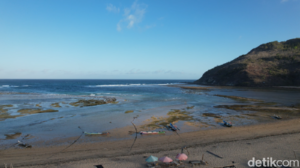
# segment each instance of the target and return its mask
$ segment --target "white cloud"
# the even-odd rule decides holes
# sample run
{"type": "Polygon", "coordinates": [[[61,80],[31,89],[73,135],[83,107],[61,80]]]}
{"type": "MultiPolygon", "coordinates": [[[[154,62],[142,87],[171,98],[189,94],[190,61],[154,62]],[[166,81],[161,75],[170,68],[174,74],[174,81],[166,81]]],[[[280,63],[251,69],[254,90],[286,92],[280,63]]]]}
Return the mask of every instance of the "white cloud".
{"type": "Polygon", "coordinates": [[[106,8],[109,12],[112,12],[117,13],[121,10],[120,9],[111,4],[108,4],[106,8]]]}
{"type": "Polygon", "coordinates": [[[147,5],[143,4],[138,4],[136,0],[131,6],[130,8],[125,8],[124,10],[123,19],[120,20],[117,24],[117,30],[120,31],[125,27],[127,27],[129,29],[133,28],[136,25],[142,21],[146,12],[147,5]]]}

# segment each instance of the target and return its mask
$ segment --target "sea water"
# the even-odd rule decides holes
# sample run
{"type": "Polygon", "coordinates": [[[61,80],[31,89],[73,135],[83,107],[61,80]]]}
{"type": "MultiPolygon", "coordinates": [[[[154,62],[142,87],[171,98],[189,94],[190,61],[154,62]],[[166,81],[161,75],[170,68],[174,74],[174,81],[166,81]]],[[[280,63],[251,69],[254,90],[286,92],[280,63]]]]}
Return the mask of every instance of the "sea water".
{"type": "MultiPolygon", "coordinates": [[[[151,121],[151,117],[168,117],[168,112],[175,110],[186,111],[190,117],[177,121],[176,124],[180,127],[182,132],[194,131],[204,129],[220,127],[220,123],[216,122],[215,118],[211,117],[203,116],[203,113],[212,113],[221,117],[221,119],[228,119],[232,116],[236,116],[241,115],[241,112],[225,109],[215,108],[215,106],[220,105],[245,104],[245,102],[215,96],[215,94],[232,95],[263,100],[267,102],[275,102],[287,105],[295,104],[300,101],[299,91],[279,90],[265,90],[249,88],[236,88],[218,89],[207,91],[196,91],[191,92],[185,89],[172,86],[187,85],[195,80],[0,80],[0,105],[13,105],[13,107],[7,107],[7,113],[14,117],[20,115],[17,110],[24,109],[50,109],[59,110],[55,112],[30,114],[13,118],[3,119],[0,120],[0,133],[1,145],[6,145],[9,143],[14,143],[17,139],[8,139],[6,135],[10,135],[16,133],[22,133],[19,139],[25,135],[29,134],[31,138],[27,142],[44,145],[54,144],[50,142],[60,142],[59,139],[66,139],[80,135],[83,130],[89,132],[101,132],[128,126],[132,126],[131,121],[135,118],[134,122],[138,125],[142,125],[147,122],[151,121]],[[69,104],[80,100],[101,99],[107,97],[113,97],[117,99],[117,103],[94,106],[76,107],[69,104]],[[52,103],[57,103],[62,107],[52,107],[52,103]],[[133,113],[124,113],[129,110],[133,110],[133,113]]],[[[253,124],[259,121],[245,117],[234,121],[235,125],[253,124]]],[[[92,139],[97,141],[100,139],[92,139]]]]}

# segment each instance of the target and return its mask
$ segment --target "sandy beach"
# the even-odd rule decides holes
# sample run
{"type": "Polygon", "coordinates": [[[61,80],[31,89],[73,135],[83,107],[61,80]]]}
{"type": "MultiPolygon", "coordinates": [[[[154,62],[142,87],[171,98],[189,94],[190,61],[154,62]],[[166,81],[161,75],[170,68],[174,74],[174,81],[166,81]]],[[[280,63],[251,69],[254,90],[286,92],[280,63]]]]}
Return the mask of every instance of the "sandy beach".
{"type": "MultiPolygon", "coordinates": [[[[19,114],[13,111],[24,112],[28,116],[11,116],[17,119],[5,119],[2,122],[3,141],[0,145],[0,168],[11,164],[15,167],[36,168],[91,168],[100,165],[106,168],[131,168],[146,167],[145,158],[151,155],[158,157],[168,156],[173,159],[186,146],[189,152],[188,160],[199,160],[203,157],[207,163],[206,167],[221,167],[234,164],[238,167],[248,167],[247,162],[254,157],[258,159],[270,157],[277,159],[299,159],[300,153],[300,139],[299,96],[298,91],[282,90],[270,90],[250,88],[227,88],[183,86],[162,87],[158,85],[153,88],[163,89],[173,93],[150,95],[146,92],[144,94],[150,96],[142,99],[143,93],[139,97],[133,96],[129,99],[117,99],[118,103],[108,103],[104,106],[102,101],[91,99],[89,95],[50,95],[55,99],[50,99],[48,94],[31,95],[30,104],[19,104],[14,101],[7,101],[7,99],[16,97],[17,101],[25,102],[29,96],[24,97],[16,93],[2,98],[7,105],[2,105],[2,110],[7,116],[19,114]],[[137,126],[137,132],[148,130],[166,131],[166,134],[158,135],[142,135],[138,134],[135,142],[135,129],[131,123],[131,120],[137,126]],[[84,135],[82,131],[95,132],[100,130],[110,132],[110,134],[102,136],[92,136],[84,135]],[[175,132],[169,131],[165,128],[170,122],[180,127],[180,131],[175,132]],[[22,148],[15,144],[18,140],[30,144],[33,148],[22,148]],[[74,103],[83,102],[88,106],[94,102],[98,102],[102,105],[87,107],[81,103],[81,107],[73,106],[74,103]],[[223,127],[222,120],[233,121],[233,127],[223,127]],[[42,107],[46,109],[53,108],[56,112],[41,113],[42,107]],[[37,104],[31,102],[41,102],[37,110],[28,108],[37,104]],[[275,119],[274,115],[282,116],[281,120],[275,119]]],[[[150,85],[143,89],[147,90],[154,86],[150,85]]],[[[186,164],[186,167],[191,167],[191,164],[186,164]]]]}
{"type": "Polygon", "coordinates": [[[139,0],[92,0],[88,1],[78,0],[0,0],[0,59],[2,63],[0,67],[0,168],[198,168],[245,168],[249,167],[282,168],[300,167],[300,22],[296,20],[300,15],[300,0],[196,1],[185,2],[181,0],[163,1],[139,0]],[[282,164],[271,160],[282,160],[282,164]]]}
{"type": "Polygon", "coordinates": [[[160,136],[149,136],[146,138],[138,138],[131,151],[129,151],[134,139],[127,140],[93,143],[75,144],[66,150],[59,152],[67,146],[61,146],[43,147],[27,149],[9,149],[1,151],[1,164],[6,163],[13,163],[14,167],[43,167],[47,168],[62,167],[74,168],[85,167],[95,167],[95,165],[101,165],[106,168],[123,167],[146,167],[144,159],[144,156],[153,155],[159,157],[167,155],[174,159],[177,153],[180,153],[182,147],[187,146],[190,154],[189,157],[190,160],[200,159],[204,153],[204,160],[208,162],[207,167],[218,167],[232,164],[232,160],[239,167],[247,167],[247,161],[253,157],[259,158],[266,157],[271,157],[279,159],[295,159],[294,151],[300,151],[300,119],[293,119],[291,120],[277,121],[269,123],[228,128],[227,127],[187,133],[160,136]],[[222,157],[221,159],[207,152],[208,151],[222,157]]]}

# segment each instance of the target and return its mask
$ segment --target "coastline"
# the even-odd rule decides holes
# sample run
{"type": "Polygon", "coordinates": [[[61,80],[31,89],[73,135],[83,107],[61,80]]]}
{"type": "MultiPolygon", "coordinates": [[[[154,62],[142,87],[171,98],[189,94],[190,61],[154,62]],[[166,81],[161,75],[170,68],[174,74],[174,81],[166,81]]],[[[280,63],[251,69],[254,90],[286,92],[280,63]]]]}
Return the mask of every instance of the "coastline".
{"type": "MultiPolygon", "coordinates": [[[[29,126],[37,125],[42,123],[49,124],[48,132],[41,132],[41,136],[37,136],[32,139],[27,139],[23,142],[34,145],[33,148],[28,149],[1,144],[4,150],[0,150],[0,168],[5,164],[12,163],[14,167],[40,167],[44,168],[53,167],[93,167],[98,164],[105,164],[104,168],[111,167],[145,167],[144,156],[153,155],[159,157],[168,155],[173,159],[183,146],[187,146],[190,152],[189,159],[199,159],[204,153],[209,163],[208,167],[229,165],[234,160],[240,160],[239,162],[245,164],[250,155],[256,156],[255,154],[264,147],[263,143],[272,142],[273,138],[277,142],[271,143],[264,156],[270,154],[271,158],[277,149],[283,155],[279,157],[285,157],[285,150],[300,150],[289,146],[299,141],[300,132],[299,125],[300,121],[297,103],[299,99],[296,92],[292,96],[289,92],[276,92],[284,88],[268,91],[254,92],[257,88],[248,88],[204,86],[170,85],[167,87],[180,87],[179,93],[189,98],[187,102],[183,99],[178,99],[176,103],[158,105],[157,101],[150,103],[148,99],[139,105],[135,104],[140,100],[136,98],[129,100],[124,99],[121,103],[91,108],[79,108],[74,115],[75,107],[68,107],[69,111],[63,111],[61,106],[65,106],[65,100],[61,100],[59,105],[57,100],[48,102],[48,107],[59,109],[61,113],[47,113],[47,115],[58,114],[56,125],[50,123],[56,120],[30,121],[29,126]],[[138,131],[162,129],[166,123],[174,123],[182,129],[178,133],[167,131],[165,135],[139,135],[131,151],[130,150],[135,137],[134,128],[131,124],[132,118],[137,118],[134,123],[138,126],[138,131]],[[83,126],[84,130],[92,130],[96,128],[111,132],[112,135],[81,138],[77,143],[68,148],[79,136],[82,130],[77,129],[78,125],[83,126]],[[224,150],[211,151],[226,157],[220,162],[208,154],[205,149],[213,149],[223,143],[224,150]],[[114,107],[119,107],[118,118],[108,117],[104,118],[101,112],[114,107]],[[220,123],[223,119],[231,121],[235,124],[233,128],[222,127],[220,123]],[[279,146],[284,143],[288,136],[294,141],[290,144],[279,146]],[[258,140],[260,145],[248,148],[243,145],[255,144],[258,140]],[[272,115],[283,116],[283,120],[275,120],[272,115]],[[67,134],[63,129],[67,126],[71,126],[67,134]],[[125,126],[115,126],[122,122],[127,122],[125,126]],[[193,129],[195,125],[191,121],[197,121],[198,125],[193,129]],[[57,131],[52,131],[52,126],[56,126],[57,131]],[[85,121],[95,122],[84,125],[85,121]],[[233,154],[223,153],[234,150],[233,154]],[[65,125],[63,121],[72,121],[65,125]],[[233,147],[227,149],[226,144],[233,147]],[[76,114],[78,118],[72,118],[76,114]],[[102,129],[108,125],[107,129],[102,129]]],[[[28,129],[21,133],[10,134],[12,143],[28,134],[28,129]]],[[[159,101],[172,101],[178,95],[169,95],[159,101]]],[[[70,104],[81,100],[70,100],[70,104]]]]}
{"type": "MultiPolygon", "coordinates": [[[[300,119],[292,119],[290,120],[279,121],[268,123],[263,123],[254,125],[242,126],[227,128],[212,129],[200,131],[183,133],[161,136],[149,136],[146,138],[138,138],[132,150],[129,152],[130,147],[133,143],[133,139],[107,142],[75,144],[63,152],[57,153],[67,146],[61,146],[41,147],[29,149],[9,149],[1,151],[1,163],[13,163],[14,167],[32,166],[43,167],[55,166],[63,164],[72,164],[86,160],[103,158],[110,159],[121,157],[134,157],[147,155],[148,152],[160,157],[175,150],[179,152],[183,146],[187,146],[190,150],[223,143],[246,141],[250,143],[258,139],[286,136],[299,137],[300,130],[299,127],[300,119]]],[[[281,138],[283,144],[286,138],[281,138]]]]}

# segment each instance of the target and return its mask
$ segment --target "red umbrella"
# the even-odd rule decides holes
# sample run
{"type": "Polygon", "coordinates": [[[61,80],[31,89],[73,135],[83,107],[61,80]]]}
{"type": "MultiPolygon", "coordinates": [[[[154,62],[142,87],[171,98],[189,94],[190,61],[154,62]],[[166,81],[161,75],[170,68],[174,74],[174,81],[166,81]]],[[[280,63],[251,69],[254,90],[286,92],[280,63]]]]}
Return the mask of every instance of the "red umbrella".
{"type": "Polygon", "coordinates": [[[179,160],[187,160],[188,156],[187,155],[183,153],[179,153],[178,155],[177,153],[176,159],[179,160]]]}
{"type": "Polygon", "coordinates": [[[169,163],[173,161],[172,159],[166,156],[165,157],[159,158],[159,161],[167,163],[169,163]]]}

